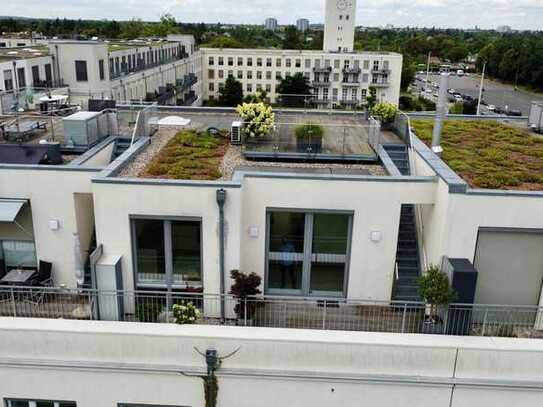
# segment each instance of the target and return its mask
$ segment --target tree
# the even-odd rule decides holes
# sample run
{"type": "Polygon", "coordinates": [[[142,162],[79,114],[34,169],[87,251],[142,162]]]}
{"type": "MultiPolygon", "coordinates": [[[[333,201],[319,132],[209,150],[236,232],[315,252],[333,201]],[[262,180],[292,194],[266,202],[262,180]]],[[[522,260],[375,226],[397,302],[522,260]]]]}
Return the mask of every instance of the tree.
{"type": "Polygon", "coordinates": [[[126,39],[134,39],[143,36],[146,28],[146,24],[139,19],[132,19],[122,24],[120,33],[120,37],[126,39]]]}
{"type": "Polygon", "coordinates": [[[160,22],[152,27],[152,31],[154,35],[162,37],[168,36],[166,35],[170,34],[174,34],[179,33],[179,30],[176,19],[173,15],[167,13],[160,16],[160,22]]]}
{"type": "Polygon", "coordinates": [[[288,26],[285,30],[285,35],[282,48],[285,49],[302,49],[302,42],[300,36],[300,34],[295,26],[288,26]]]}
{"type": "Polygon", "coordinates": [[[205,47],[212,48],[243,48],[244,46],[243,44],[236,40],[232,38],[224,36],[216,36],[209,42],[205,44],[205,47]]]}
{"type": "Polygon", "coordinates": [[[242,84],[231,76],[226,80],[224,87],[220,89],[219,94],[219,105],[223,106],[234,107],[239,106],[243,101],[243,91],[242,84]]]}
{"type": "Polygon", "coordinates": [[[415,62],[411,60],[406,58],[404,61],[402,69],[401,84],[401,89],[405,91],[408,87],[413,82],[416,75],[416,66],[415,62]]]}
{"type": "Polygon", "coordinates": [[[307,97],[303,95],[310,95],[311,88],[308,79],[301,73],[297,73],[292,76],[288,76],[282,80],[278,88],[278,92],[281,96],[281,104],[288,107],[305,107],[305,102],[307,97]]]}

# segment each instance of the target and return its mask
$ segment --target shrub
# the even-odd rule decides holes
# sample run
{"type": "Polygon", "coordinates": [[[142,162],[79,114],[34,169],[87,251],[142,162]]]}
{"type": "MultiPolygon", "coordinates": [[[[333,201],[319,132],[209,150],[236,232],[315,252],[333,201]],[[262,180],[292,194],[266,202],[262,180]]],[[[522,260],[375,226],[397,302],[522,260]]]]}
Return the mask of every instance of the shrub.
{"type": "Polygon", "coordinates": [[[393,121],[398,110],[398,109],[394,104],[386,102],[380,102],[375,105],[372,110],[373,115],[380,118],[383,123],[389,123],[393,121]]]}
{"type": "Polygon", "coordinates": [[[440,305],[446,305],[453,301],[456,297],[456,295],[450,286],[448,276],[439,269],[440,268],[432,264],[428,269],[423,276],[418,279],[419,292],[422,297],[430,307],[430,317],[435,320],[437,316],[437,307],[440,305]]]}
{"type": "Polygon", "coordinates": [[[247,274],[243,273],[238,270],[231,270],[231,277],[234,281],[229,293],[235,296],[238,301],[234,309],[235,313],[238,315],[238,319],[242,319],[245,318],[245,309],[247,309],[248,319],[250,319],[254,313],[254,310],[256,306],[255,302],[244,304],[248,297],[257,295],[261,293],[259,287],[261,284],[261,277],[254,273],[247,274]]]}
{"type": "Polygon", "coordinates": [[[324,130],[321,125],[309,123],[304,124],[300,125],[295,128],[295,136],[298,138],[311,137],[313,140],[318,138],[322,139],[324,135],[324,130]]]}
{"type": "Polygon", "coordinates": [[[175,323],[180,324],[195,324],[200,317],[200,312],[193,303],[189,302],[181,302],[183,303],[173,305],[172,310],[175,323]]]}
{"type": "Polygon", "coordinates": [[[246,136],[250,138],[258,138],[267,136],[273,128],[275,123],[275,115],[272,110],[271,106],[267,106],[263,103],[245,103],[238,106],[236,110],[240,116],[244,123],[244,127],[243,131],[246,136]]]}

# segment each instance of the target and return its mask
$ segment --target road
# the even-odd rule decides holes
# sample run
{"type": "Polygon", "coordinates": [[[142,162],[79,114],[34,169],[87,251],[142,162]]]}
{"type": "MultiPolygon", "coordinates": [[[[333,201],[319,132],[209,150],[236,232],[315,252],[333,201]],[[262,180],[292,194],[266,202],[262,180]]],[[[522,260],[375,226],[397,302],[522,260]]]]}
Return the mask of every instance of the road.
{"type": "MultiPolygon", "coordinates": [[[[532,100],[543,100],[543,95],[537,95],[521,90],[514,90],[514,86],[506,85],[490,80],[485,80],[483,99],[488,105],[493,105],[505,109],[506,105],[511,110],[520,110],[524,116],[529,114],[532,100]]],[[[465,76],[461,77],[452,75],[449,78],[449,89],[453,89],[458,92],[464,95],[468,95],[474,98],[479,98],[480,76],[465,76]]],[[[420,92],[424,86],[422,80],[426,78],[426,74],[417,74],[417,89],[420,92]]],[[[440,84],[440,76],[436,74],[431,74],[429,78],[432,83],[440,84]]],[[[436,89],[432,89],[432,94],[431,99],[435,102],[437,98],[433,94],[439,91],[436,89]]],[[[492,114],[486,107],[482,107],[483,114],[492,114]]]]}

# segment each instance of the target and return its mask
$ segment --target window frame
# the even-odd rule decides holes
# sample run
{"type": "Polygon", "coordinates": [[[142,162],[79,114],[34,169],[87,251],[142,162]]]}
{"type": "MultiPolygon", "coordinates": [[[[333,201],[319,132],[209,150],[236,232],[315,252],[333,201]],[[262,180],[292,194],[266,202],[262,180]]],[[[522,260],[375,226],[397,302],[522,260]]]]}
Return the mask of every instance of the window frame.
{"type": "Polygon", "coordinates": [[[355,217],[355,212],[352,210],[309,209],[301,208],[287,208],[267,207],[266,210],[264,271],[265,269],[264,286],[264,293],[270,295],[276,295],[300,297],[314,297],[347,298],[351,259],[353,233],[355,217]],[[311,254],[308,244],[307,238],[312,242],[314,236],[312,224],[315,215],[327,214],[348,216],[347,246],[345,257],[345,266],[343,286],[343,291],[338,293],[328,292],[310,292],[311,264],[310,258],[311,254]],[[304,260],[302,276],[302,283],[301,294],[298,290],[272,289],[269,288],[269,278],[270,274],[269,265],[269,257],[271,224],[270,220],[271,214],[275,212],[301,213],[305,214],[304,242],[304,260]]]}
{"type": "Polygon", "coordinates": [[[44,402],[53,403],[53,407],[60,407],[60,403],[68,404],[72,404],[77,407],[77,402],[72,400],[51,400],[45,399],[23,398],[11,398],[7,397],[3,399],[5,407],[11,407],[12,402],[27,402],[29,407],[36,407],[38,402],[44,402]]]}
{"type": "Polygon", "coordinates": [[[204,275],[203,262],[204,252],[203,220],[201,217],[179,216],[140,215],[130,215],[129,218],[131,239],[132,261],[134,289],[161,289],[165,288],[170,289],[184,289],[188,287],[194,287],[198,288],[203,287],[204,275]],[[161,221],[163,228],[165,267],[165,282],[162,284],[139,282],[137,254],[138,255],[136,232],[136,220],[148,220],[161,221]],[[174,284],[172,241],[171,233],[171,223],[177,221],[198,223],[200,228],[200,272],[201,282],[187,282],[185,281],[181,284],[174,284]],[[169,235],[165,233],[166,229],[170,231],[169,235]],[[169,222],[169,226],[165,225],[169,222]]]}
{"type": "Polygon", "coordinates": [[[88,82],[88,68],[87,61],[85,60],[75,60],[74,62],[75,74],[75,78],[77,82],[88,82]],[[78,63],[80,63],[84,64],[85,69],[84,74],[85,72],[84,79],[79,77],[78,70],[78,63]]]}

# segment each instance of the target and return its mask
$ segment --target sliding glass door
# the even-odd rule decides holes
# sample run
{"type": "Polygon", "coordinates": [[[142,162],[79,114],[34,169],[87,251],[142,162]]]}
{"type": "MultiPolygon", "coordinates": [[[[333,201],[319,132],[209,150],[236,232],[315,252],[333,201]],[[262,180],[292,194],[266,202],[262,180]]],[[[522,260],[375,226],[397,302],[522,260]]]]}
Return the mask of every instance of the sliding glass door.
{"type": "Polygon", "coordinates": [[[267,293],[281,295],[324,296],[330,296],[337,297],[345,295],[351,230],[352,226],[352,214],[344,213],[328,213],[273,210],[267,213],[268,234],[267,249],[267,293]]]}
{"type": "Polygon", "coordinates": [[[201,222],[197,220],[152,219],[132,218],[134,263],[136,270],[136,283],[139,288],[175,288],[198,287],[202,286],[201,261],[201,222]]]}

